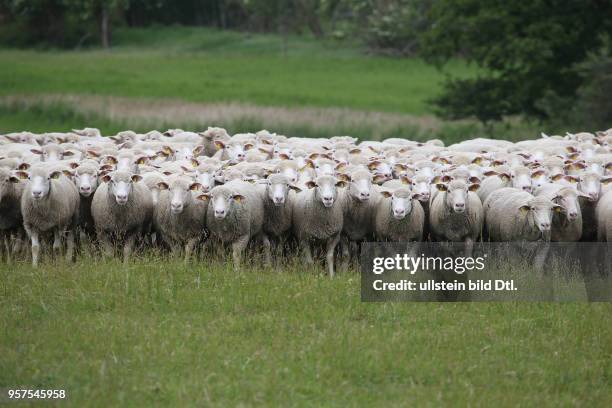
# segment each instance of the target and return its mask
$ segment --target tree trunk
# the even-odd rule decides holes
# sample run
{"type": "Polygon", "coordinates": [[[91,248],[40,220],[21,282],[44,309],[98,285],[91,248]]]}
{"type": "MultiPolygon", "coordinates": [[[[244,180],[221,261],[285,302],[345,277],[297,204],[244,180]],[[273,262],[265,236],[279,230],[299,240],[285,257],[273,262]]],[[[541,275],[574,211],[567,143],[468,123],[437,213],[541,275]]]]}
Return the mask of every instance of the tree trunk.
{"type": "Polygon", "coordinates": [[[103,6],[101,12],[100,31],[102,47],[105,48],[109,48],[110,44],[109,18],[109,14],[107,8],[103,6]]]}

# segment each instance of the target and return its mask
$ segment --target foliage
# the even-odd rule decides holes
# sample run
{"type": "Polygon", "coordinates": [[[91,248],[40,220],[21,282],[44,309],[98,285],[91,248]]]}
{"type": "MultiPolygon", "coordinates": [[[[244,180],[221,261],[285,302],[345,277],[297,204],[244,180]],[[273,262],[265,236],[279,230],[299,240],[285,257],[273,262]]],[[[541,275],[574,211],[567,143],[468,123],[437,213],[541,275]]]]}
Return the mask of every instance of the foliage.
{"type": "Polygon", "coordinates": [[[481,121],[498,120],[504,115],[524,113],[530,116],[546,117],[546,112],[538,107],[538,101],[545,95],[551,92],[562,97],[573,97],[582,82],[582,78],[573,68],[574,64],[583,61],[591,50],[597,49],[601,43],[601,34],[612,31],[612,3],[608,0],[536,0],[528,2],[516,1],[442,0],[433,3],[430,15],[431,29],[423,35],[423,52],[428,61],[442,65],[451,58],[461,55],[471,62],[485,69],[487,74],[477,79],[466,81],[450,81],[445,94],[434,101],[448,117],[477,116],[481,121]],[[465,107],[459,102],[466,99],[465,107]]]}

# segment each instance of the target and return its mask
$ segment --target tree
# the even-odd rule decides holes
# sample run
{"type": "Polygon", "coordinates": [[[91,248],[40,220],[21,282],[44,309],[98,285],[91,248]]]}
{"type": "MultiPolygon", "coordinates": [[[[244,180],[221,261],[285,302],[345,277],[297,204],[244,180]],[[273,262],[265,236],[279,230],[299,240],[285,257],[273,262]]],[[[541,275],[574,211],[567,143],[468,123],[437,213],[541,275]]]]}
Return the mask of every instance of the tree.
{"type": "Polygon", "coordinates": [[[430,29],[422,36],[422,51],[426,60],[439,66],[459,55],[481,68],[478,78],[459,79],[453,78],[447,83],[444,93],[434,101],[443,116],[454,118],[477,116],[481,121],[498,120],[506,115],[519,114],[541,118],[546,117],[546,112],[538,107],[538,101],[547,94],[554,94],[565,98],[574,96],[583,79],[573,68],[575,64],[585,60],[587,54],[601,46],[603,33],[612,31],[612,0],[538,0],[524,1],[438,0],[432,4],[429,17],[430,29]]]}

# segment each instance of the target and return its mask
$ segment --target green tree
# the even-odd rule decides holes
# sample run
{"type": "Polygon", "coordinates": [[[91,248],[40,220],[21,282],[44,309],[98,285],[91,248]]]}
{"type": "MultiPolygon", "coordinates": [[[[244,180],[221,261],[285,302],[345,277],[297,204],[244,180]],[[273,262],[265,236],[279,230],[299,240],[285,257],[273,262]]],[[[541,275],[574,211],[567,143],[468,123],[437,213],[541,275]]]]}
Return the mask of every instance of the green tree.
{"type": "Polygon", "coordinates": [[[585,60],[589,52],[597,49],[601,46],[603,34],[612,30],[612,0],[534,0],[528,1],[482,0],[438,0],[432,4],[429,17],[430,29],[422,36],[422,51],[426,60],[440,66],[458,55],[482,68],[480,77],[468,79],[450,79],[443,94],[434,101],[442,115],[451,118],[475,116],[483,121],[500,120],[504,115],[521,114],[542,118],[548,113],[539,107],[539,101],[547,94],[553,94],[563,98],[574,97],[584,78],[574,69],[575,64],[585,60]]]}

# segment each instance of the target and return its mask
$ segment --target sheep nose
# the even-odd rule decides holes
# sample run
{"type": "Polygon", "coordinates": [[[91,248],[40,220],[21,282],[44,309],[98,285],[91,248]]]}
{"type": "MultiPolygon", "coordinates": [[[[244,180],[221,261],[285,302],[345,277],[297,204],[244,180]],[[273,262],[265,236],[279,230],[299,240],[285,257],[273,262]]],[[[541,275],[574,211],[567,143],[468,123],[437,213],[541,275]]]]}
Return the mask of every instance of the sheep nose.
{"type": "Polygon", "coordinates": [[[546,222],[545,223],[541,223],[540,226],[542,231],[546,231],[550,230],[550,223],[546,222]]]}
{"type": "Polygon", "coordinates": [[[360,198],[364,200],[366,200],[370,198],[370,193],[368,192],[361,192],[360,194],[360,198]]]}
{"type": "Polygon", "coordinates": [[[32,195],[34,198],[38,198],[42,197],[42,192],[37,190],[33,190],[32,193],[32,195]]]}
{"type": "Polygon", "coordinates": [[[570,219],[576,219],[578,215],[576,211],[573,211],[568,214],[570,219]]]}
{"type": "Polygon", "coordinates": [[[215,217],[217,218],[221,218],[225,216],[225,210],[215,210],[215,217]]]}
{"type": "Polygon", "coordinates": [[[463,208],[465,207],[465,203],[457,203],[454,205],[458,208],[463,208]]]}
{"type": "Polygon", "coordinates": [[[245,155],[242,153],[238,153],[237,156],[238,159],[240,160],[244,159],[245,155]]]}
{"type": "Polygon", "coordinates": [[[91,190],[91,186],[86,186],[84,185],[80,187],[81,192],[86,193],[90,192],[91,190]]]}
{"type": "Polygon", "coordinates": [[[274,203],[278,204],[282,204],[284,201],[284,197],[280,196],[282,197],[274,197],[274,203]]]}
{"type": "Polygon", "coordinates": [[[125,194],[118,194],[117,196],[117,200],[123,202],[127,201],[127,195],[125,194]]]}
{"type": "Polygon", "coordinates": [[[530,192],[531,192],[532,188],[531,186],[524,186],[522,187],[523,191],[530,192]]]}

